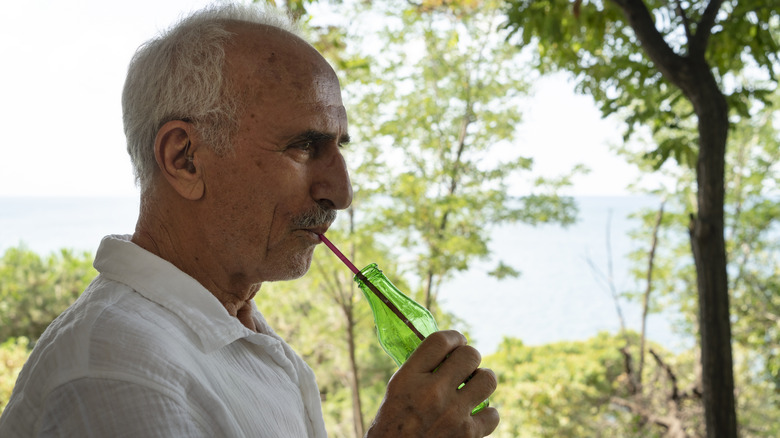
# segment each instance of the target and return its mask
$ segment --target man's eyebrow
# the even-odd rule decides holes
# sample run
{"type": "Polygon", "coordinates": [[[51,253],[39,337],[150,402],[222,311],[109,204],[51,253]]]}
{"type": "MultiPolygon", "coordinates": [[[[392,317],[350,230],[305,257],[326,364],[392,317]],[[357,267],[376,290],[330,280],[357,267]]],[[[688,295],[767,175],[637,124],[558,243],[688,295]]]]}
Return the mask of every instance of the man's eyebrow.
{"type": "MultiPolygon", "coordinates": [[[[307,130],[296,137],[296,140],[303,141],[309,141],[314,143],[324,141],[331,141],[336,139],[336,135],[333,134],[315,130],[307,130]]],[[[340,145],[346,144],[350,142],[350,135],[345,133],[337,140],[340,145]]]]}

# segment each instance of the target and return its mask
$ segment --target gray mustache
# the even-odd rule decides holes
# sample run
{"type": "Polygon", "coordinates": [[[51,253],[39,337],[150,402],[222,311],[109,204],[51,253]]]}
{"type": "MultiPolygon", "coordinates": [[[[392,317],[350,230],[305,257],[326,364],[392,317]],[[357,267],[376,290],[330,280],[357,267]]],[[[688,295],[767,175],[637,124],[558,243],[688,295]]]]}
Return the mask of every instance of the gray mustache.
{"type": "Polygon", "coordinates": [[[336,210],[323,207],[319,205],[314,209],[304,213],[293,221],[297,227],[304,228],[311,228],[331,224],[335,219],[337,215],[336,210]]]}

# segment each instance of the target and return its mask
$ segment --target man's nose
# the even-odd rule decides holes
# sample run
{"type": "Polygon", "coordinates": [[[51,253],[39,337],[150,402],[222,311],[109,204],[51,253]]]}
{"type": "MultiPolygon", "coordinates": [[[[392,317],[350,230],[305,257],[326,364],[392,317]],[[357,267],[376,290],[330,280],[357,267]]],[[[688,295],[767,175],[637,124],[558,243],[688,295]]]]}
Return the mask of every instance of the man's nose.
{"type": "Polygon", "coordinates": [[[315,201],[321,204],[331,204],[333,208],[338,210],[345,209],[351,204],[353,192],[348,172],[344,158],[339,149],[335,149],[333,152],[321,158],[316,170],[317,173],[314,179],[311,189],[311,194],[315,201]]]}

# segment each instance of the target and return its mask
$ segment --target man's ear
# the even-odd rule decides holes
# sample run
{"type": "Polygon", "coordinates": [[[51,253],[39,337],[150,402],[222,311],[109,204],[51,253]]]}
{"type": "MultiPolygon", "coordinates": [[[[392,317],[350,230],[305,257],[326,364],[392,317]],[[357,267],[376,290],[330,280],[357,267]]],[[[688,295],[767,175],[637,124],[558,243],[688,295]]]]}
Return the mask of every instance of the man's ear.
{"type": "Polygon", "coordinates": [[[174,120],[166,123],[159,129],[155,141],[155,157],[159,168],[162,174],[174,190],[187,200],[199,200],[205,192],[205,184],[202,170],[199,166],[203,163],[199,159],[199,152],[193,137],[194,129],[191,124],[180,120],[174,120]]]}

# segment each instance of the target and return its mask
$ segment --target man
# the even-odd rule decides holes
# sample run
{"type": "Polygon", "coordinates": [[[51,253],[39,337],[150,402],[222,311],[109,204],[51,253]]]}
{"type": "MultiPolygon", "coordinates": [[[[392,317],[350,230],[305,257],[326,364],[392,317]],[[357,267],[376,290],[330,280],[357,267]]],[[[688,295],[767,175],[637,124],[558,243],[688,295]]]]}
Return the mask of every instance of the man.
{"type": "MultiPolygon", "coordinates": [[[[22,372],[0,423],[1,437],[56,436],[205,436],[326,437],[318,392],[312,371],[268,325],[251,301],[263,282],[296,278],[308,271],[313,251],[335,216],[334,211],[349,206],[353,194],[340,146],[348,141],[347,118],[336,74],[318,52],[296,35],[291,24],[276,14],[238,6],[225,6],[198,12],[140,49],[130,65],[123,97],[125,130],[141,193],[141,210],[134,235],[105,237],[96,255],[97,277],[78,301],[52,324],[40,340],[22,372]]],[[[498,413],[492,407],[472,416],[470,411],[496,389],[494,373],[478,368],[480,356],[458,332],[449,331],[432,334],[390,380],[386,395],[367,437],[467,437],[488,435],[498,424],[498,413]],[[471,377],[465,388],[456,387],[471,377]]]]}

